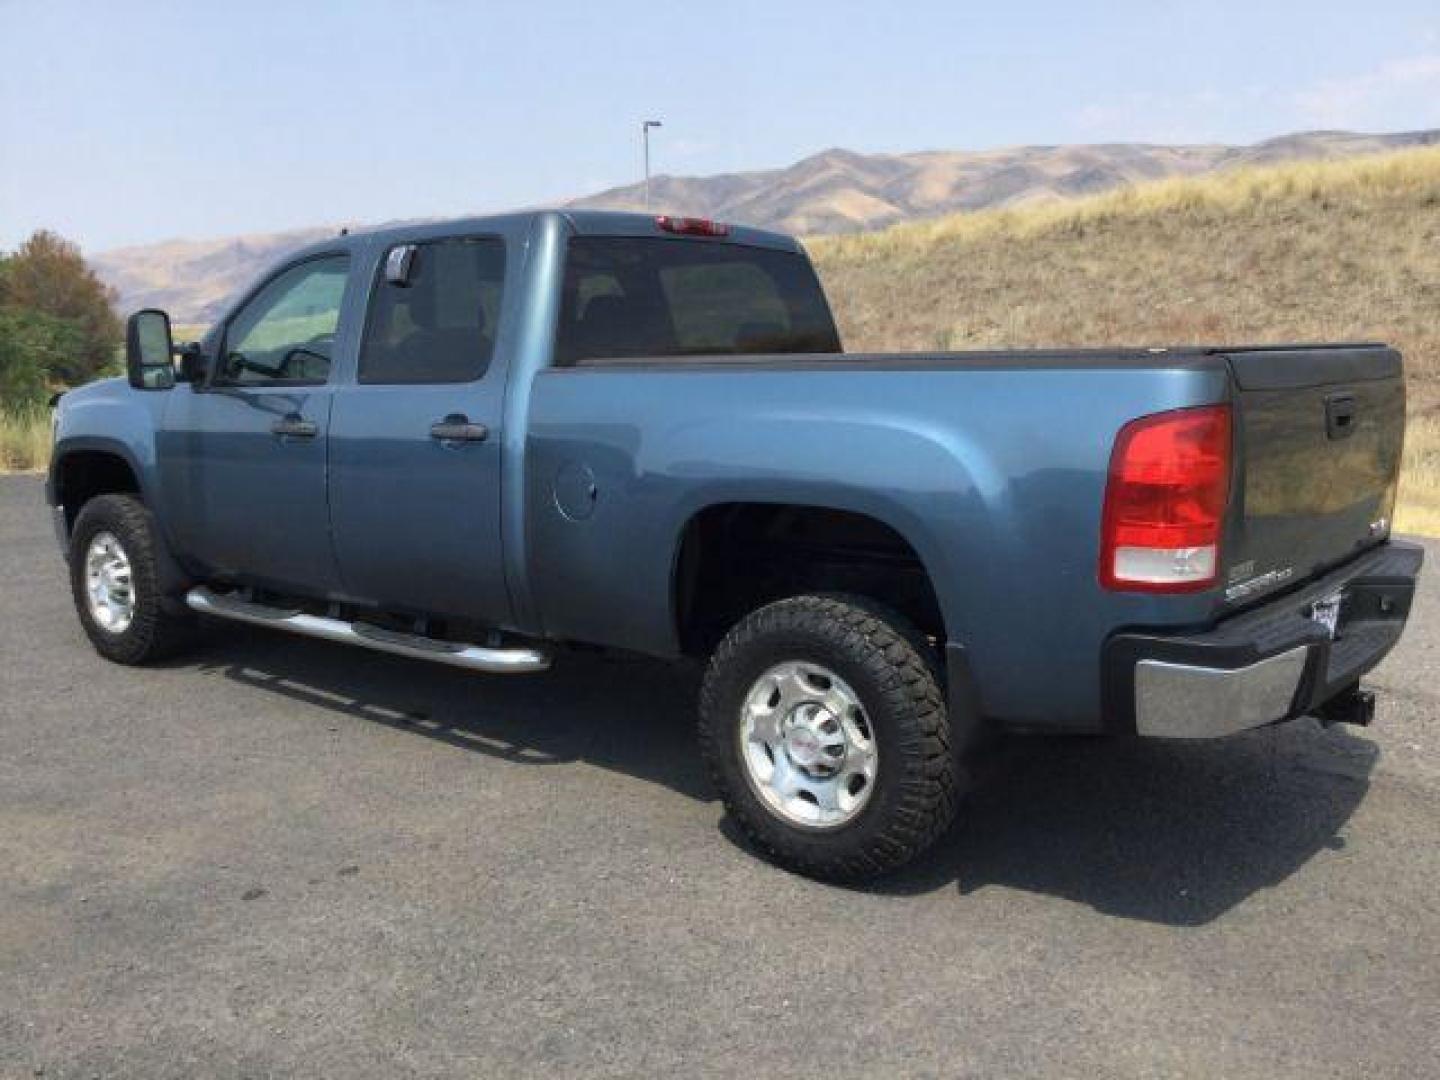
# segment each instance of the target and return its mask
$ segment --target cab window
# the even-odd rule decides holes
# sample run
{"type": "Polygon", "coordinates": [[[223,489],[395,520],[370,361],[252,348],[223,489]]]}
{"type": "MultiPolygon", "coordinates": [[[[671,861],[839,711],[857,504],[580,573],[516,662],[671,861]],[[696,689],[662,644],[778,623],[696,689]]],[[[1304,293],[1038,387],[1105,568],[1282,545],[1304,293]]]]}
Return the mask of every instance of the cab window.
{"type": "Polygon", "coordinates": [[[505,269],[505,243],[498,237],[471,237],[415,244],[404,282],[386,281],[383,261],[372,298],[359,365],[359,382],[367,384],[461,383],[477,380],[487,372],[492,358],[503,296],[505,269]]]}
{"type": "Polygon", "coordinates": [[[230,385],[317,384],[329,380],[334,345],[349,268],[349,257],[342,254],[303,261],[276,276],[246,303],[227,325],[223,354],[215,381],[230,385]]]}
{"type": "Polygon", "coordinates": [[[744,354],[839,353],[839,337],[816,275],[805,257],[795,252],[737,244],[651,238],[576,236],[569,240],[555,355],[557,366],[616,358],[668,358],[744,354]]]}

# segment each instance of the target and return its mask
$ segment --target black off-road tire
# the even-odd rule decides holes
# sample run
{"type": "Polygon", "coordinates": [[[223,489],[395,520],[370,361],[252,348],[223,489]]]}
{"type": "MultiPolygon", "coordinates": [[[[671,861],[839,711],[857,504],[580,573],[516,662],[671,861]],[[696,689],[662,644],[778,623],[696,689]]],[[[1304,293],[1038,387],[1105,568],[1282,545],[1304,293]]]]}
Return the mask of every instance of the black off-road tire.
{"type": "Polygon", "coordinates": [[[161,585],[160,559],[164,556],[153,516],[137,496],[130,494],[105,494],[88,501],[80,511],[71,536],[69,558],[72,594],[81,625],[97,651],[106,658],[125,665],[140,665],[173,656],[187,646],[195,635],[195,620],[179,609],[174,598],[166,596],[161,585]],[[86,589],[86,557],[93,536],[106,530],[115,536],[130,561],[135,614],[123,632],[115,632],[97,623],[89,608],[86,589]]]}
{"type": "Polygon", "coordinates": [[[778,864],[819,880],[856,883],[894,871],[928,849],[952,824],[960,795],[960,772],[952,747],[945,701],[924,641],[903,618],[861,597],[808,595],[771,603],[741,620],[725,637],[710,660],[701,692],[699,739],[703,755],[728,812],[753,845],[778,864]],[[836,673],[859,696],[878,750],[877,773],[869,799],[853,820],[828,829],[787,822],[758,795],[747,774],[740,746],[743,702],[753,684],[771,667],[789,660],[816,663],[836,673]]]}

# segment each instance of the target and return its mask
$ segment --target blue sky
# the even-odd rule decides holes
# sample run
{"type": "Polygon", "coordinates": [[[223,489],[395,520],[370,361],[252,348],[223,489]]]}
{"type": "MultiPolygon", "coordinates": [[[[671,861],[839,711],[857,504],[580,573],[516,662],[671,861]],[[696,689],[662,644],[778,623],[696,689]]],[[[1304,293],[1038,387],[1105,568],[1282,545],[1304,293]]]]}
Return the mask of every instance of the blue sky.
{"type": "Polygon", "coordinates": [[[638,121],[651,115],[665,121],[653,144],[655,172],[702,174],[782,165],[832,145],[867,151],[980,148],[1025,143],[1123,141],[1251,141],[1302,128],[1393,130],[1440,126],[1440,2],[1304,0],[966,3],[961,0],[683,3],[487,2],[83,3],[0,0],[0,247],[11,247],[36,227],[53,227],[91,250],[164,239],[491,210],[564,198],[635,180],[640,172],[638,121]]]}

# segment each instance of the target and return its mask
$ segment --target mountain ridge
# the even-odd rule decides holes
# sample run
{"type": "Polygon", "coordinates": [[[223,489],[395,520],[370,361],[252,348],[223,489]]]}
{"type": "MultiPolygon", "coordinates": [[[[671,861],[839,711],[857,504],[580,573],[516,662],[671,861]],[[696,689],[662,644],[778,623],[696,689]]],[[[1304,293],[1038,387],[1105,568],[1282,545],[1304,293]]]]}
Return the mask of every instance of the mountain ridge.
{"type": "MultiPolygon", "coordinates": [[[[662,174],[652,177],[650,210],[715,218],[805,235],[857,232],[958,212],[1076,197],[1165,177],[1194,175],[1237,166],[1344,157],[1440,143],[1440,129],[1383,134],[1325,131],[1292,133],[1249,145],[1124,143],[1031,145],[972,151],[939,150],[867,154],[835,146],[778,168],[691,177],[662,174]]],[[[315,227],[206,240],[179,239],[100,252],[90,258],[101,278],[116,289],[123,311],[151,305],[169,310],[178,322],[206,322],[216,317],[234,293],[268,265],[296,248],[334,234],[335,228],[315,227]]],[[[646,211],[643,182],[573,199],[565,207],[646,211]]]]}

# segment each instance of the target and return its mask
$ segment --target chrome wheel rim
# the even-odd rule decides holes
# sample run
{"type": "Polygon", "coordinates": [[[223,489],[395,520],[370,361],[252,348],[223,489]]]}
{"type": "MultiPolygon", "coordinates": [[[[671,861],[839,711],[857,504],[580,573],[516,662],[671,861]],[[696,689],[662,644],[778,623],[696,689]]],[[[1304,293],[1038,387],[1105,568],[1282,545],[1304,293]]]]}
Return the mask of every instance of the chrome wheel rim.
{"type": "Polygon", "coordinates": [[[804,661],[790,661],[772,666],[755,681],[743,700],[739,730],[740,754],[748,781],[770,810],[789,823],[814,828],[837,828],[852,821],[869,801],[877,776],[878,750],[869,718],[858,695],[835,673],[821,665],[804,661]]]}
{"type": "Polygon", "coordinates": [[[105,632],[123,634],[133,621],[135,610],[135,594],[131,561],[117,537],[109,531],[100,531],[93,536],[87,549],[85,560],[85,581],[87,606],[93,622],[105,632]]]}

